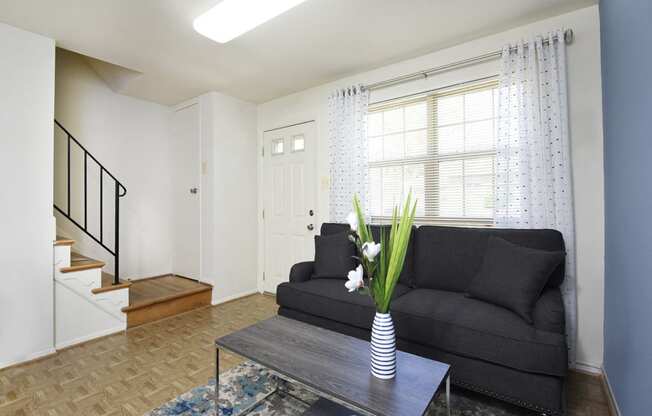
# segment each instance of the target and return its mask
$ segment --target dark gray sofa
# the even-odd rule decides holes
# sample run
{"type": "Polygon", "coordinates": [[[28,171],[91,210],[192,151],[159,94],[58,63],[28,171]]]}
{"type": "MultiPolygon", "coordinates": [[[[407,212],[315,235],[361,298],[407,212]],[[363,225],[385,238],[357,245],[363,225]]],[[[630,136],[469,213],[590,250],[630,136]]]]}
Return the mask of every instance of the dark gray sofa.
{"type": "MultiPolygon", "coordinates": [[[[408,251],[404,269],[396,288],[391,308],[396,330],[399,349],[451,364],[453,384],[542,413],[557,415],[565,413],[565,379],[567,372],[567,347],[565,337],[564,308],[559,287],[564,277],[563,263],[554,271],[534,309],[532,326],[508,309],[464,296],[466,288],[481,266],[488,239],[492,235],[526,247],[554,251],[564,251],[564,242],[560,233],[553,230],[525,230],[423,226],[415,229],[408,251]]],[[[348,292],[340,279],[312,279],[313,262],[303,262],[292,266],[289,282],[280,284],[277,289],[278,314],[368,340],[375,309],[369,296],[348,292]]],[[[321,226],[321,236],[348,231],[348,225],[326,223],[321,226]]]]}

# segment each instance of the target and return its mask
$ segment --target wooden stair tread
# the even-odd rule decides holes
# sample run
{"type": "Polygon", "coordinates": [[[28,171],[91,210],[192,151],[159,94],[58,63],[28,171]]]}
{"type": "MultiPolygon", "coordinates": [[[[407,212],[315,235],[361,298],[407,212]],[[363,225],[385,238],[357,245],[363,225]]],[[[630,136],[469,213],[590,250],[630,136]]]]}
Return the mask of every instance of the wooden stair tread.
{"type": "Polygon", "coordinates": [[[120,284],[114,285],[113,282],[114,276],[111,274],[102,271],[102,286],[99,288],[95,288],[90,291],[94,294],[102,293],[126,288],[130,287],[132,283],[129,281],[120,280],[120,284]]]}
{"type": "Polygon", "coordinates": [[[56,246],[72,246],[75,242],[75,240],[70,239],[66,237],[60,236],[56,236],[56,240],[53,241],[53,245],[56,246]]]}
{"type": "Polygon", "coordinates": [[[63,273],[67,273],[72,272],[92,269],[101,268],[105,266],[105,262],[87,257],[75,252],[71,252],[71,257],[70,266],[61,268],[60,271],[63,273]]]}

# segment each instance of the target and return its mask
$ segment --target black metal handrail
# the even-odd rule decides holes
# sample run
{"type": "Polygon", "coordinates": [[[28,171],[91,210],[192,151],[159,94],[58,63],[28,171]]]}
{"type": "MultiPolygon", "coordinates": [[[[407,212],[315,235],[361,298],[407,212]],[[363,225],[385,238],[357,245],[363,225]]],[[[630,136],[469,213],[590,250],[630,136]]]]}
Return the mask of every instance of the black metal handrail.
{"type": "Polygon", "coordinates": [[[127,192],[126,187],[112,174],[76,139],[72,135],[69,131],[56,120],[54,120],[55,124],[67,135],[67,206],[65,211],[54,203],[54,208],[89,236],[112,255],[114,256],[114,279],[113,284],[120,284],[119,262],[120,258],[119,247],[119,199],[125,196],[127,192]],[[71,146],[74,142],[84,153],[84,218],[82,225],[71,216],[71,146]],[[99,187],[99,229],[99,237],[93,234],[88,228],[88,160],[89,156],[100,168],[99,187]],[[103,182],[104,174],[108,175],[114,182],[115,189],[114,196],[115,209],[114,216],[114,243],[113,248],[108,247],[104,242],[103,211],[103,199],[104,195],[103,188],[103,182]]]}

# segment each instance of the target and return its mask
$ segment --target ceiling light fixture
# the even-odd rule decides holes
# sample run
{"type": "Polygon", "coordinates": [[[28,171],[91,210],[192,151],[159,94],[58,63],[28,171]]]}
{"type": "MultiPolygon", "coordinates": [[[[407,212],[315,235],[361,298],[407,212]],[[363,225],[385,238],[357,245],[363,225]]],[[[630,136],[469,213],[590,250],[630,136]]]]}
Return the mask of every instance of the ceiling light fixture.
{"type": "Polygon", "coordinates": [[[305,1],[306,0],[224,0],[194,20],[193,25],[197,32],[219,43],[225,43],[245,33],[305,1]]]}

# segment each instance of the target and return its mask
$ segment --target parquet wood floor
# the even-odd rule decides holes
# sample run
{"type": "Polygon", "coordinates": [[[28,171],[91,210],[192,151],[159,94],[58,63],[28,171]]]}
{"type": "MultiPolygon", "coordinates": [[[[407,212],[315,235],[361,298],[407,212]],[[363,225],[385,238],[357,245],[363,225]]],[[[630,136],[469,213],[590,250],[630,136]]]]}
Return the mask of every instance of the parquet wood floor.
{"type": "MultiPolygon", "coordinates": [[[[75,415],[141,415],[148,410],[161,404],[192,388],[205,383],[214,374],[214,339],[274,315],[276,310],[274,297],[258,295],[225,304],[201,309],[134,328],[127,331],[66,349],[53,356],[34,362],[0,371],[0,415],[70,416],[75,415]]],[[[242,362],[239,357],[223,353],[220,362],[221,372],[242,362]]]]}
{"type": "MultiPolygon", "coordinates": [[[[0,371],[0,416],[52,416],[141,415],[145,412],[207,381],[213,374],[214,354],[213,339],[272,316],[276,313],[275,299],[269,296],[256,295],[221,305],[200,309],[134,328],[127,331],[66,349],[51,357],[0,371]]],[[[569,414],[575,416],[608,416],[607,400],[598,378],[571,372],[569,379],[569,414]]],[[[222,352],[219,371],[224,371],[242,362],[242,358],[222,352]]]]}

